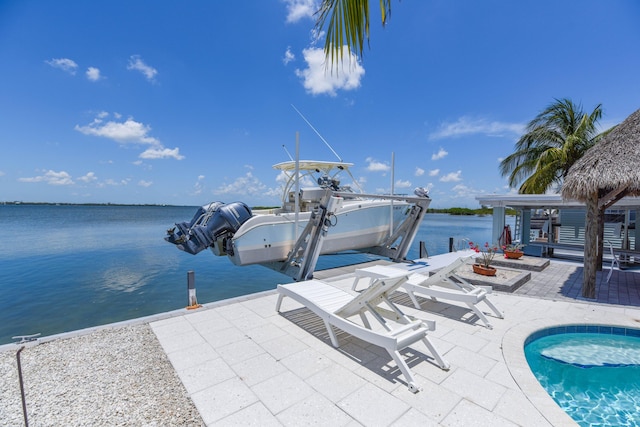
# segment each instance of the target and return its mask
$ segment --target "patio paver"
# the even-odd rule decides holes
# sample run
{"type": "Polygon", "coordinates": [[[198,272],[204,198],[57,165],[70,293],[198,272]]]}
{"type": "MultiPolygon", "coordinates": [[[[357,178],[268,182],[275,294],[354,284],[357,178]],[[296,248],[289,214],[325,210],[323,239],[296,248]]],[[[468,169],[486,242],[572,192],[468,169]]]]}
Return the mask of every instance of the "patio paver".
{"type": "MultiPolygon", "coordinates": [[[[576,425],[555,404],[539,385],[523,360],[522,343],[532,331],[553,324],[584,323],[608,323],[637,328],[640,318],[640,274],[633,271],[614,271],[610,285],[604,282],[608,271],[598,273],[597,299],[593,302],[579,299],[582,280],[582,265],[575,262],[552,260],[549,267],[540,272],[532,272],[532,279],[512,294],[494,292],[492,299],[505,314],[505,319],[492,318],[493,330],[486,329],[466,307],[454,304],[429,302],[424,306],[428,310],[415,310],[410,303],[400,305],[409,315],[436,320],[436,330],[429,336],[452,366],[449,372],[439,369],[420,343],[403,351],[423,390],[416,394],[409,392],[400,372],[384,350],[343,333],[338,335],[342,346],[337,350],[331,346],[322,322],[308,310],[288,298],[284,300],[281,314],[275,312],[276,291],[223,304],[215,303],[177,317],[152,322],[151,326],[207,425],[368,425],[395,426],[412,424],[453,426],[460,425],[513,426],[576,425]]],[[[333,284],[348,287],[351,282],[345,275],[333,284]]],[[[402,301],[404,296],[399,293],[393,301],[402,301]]]]}

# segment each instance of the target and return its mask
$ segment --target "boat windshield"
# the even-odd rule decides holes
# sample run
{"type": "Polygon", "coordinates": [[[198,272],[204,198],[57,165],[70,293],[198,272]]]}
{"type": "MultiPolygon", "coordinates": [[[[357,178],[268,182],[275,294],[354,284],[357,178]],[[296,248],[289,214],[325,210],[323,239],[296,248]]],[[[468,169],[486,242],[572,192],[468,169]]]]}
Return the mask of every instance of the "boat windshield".
{"type": "MultiPolygon", "coordinates": [[[[346,172],[361,193],[362,190],[348,169],[354,165],[351,163],[302,160],[298,162],[300,179],[300,187],[313,187],[330,188],[336,191],[349,192],[354,192],[352,188],[348,185],[342,185],[338,176],[341,172],[346,172]]],[[[291,202],[294,194],[294,187],[296,183],[296,161],[289,161],[276,164],[272,168],[282,171],[286,178],[282,199],[283,204],[291,202]]]]}

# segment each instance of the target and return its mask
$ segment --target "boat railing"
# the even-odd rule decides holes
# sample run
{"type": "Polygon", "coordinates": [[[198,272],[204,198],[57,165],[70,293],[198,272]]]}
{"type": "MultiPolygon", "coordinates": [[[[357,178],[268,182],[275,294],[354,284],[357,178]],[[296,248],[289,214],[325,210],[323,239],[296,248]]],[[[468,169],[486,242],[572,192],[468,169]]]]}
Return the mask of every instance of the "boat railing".
{"type": "Polygon", "coordinates": [[[423,201],[429,198],[415,196],[403,195],[374,194],[358,193],[334,192],[334,196],[335,195],[345,198],[364,198],[386,200],[394,200],[412,202],[419,202],[423,201]]]}

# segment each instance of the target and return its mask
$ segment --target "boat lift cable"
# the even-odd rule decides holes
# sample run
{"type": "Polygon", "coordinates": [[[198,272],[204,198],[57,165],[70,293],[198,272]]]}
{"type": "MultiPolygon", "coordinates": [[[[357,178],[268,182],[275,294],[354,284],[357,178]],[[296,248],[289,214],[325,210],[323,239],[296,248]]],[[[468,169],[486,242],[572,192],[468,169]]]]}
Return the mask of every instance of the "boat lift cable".
{"type": "Polygon", "coordinates": [[[338,159],[341,163],[343,160],[325,139],[315,128],[305,117],[292,103],[291,105],[292,107],[320,138],[327,146],[338,159]]]}

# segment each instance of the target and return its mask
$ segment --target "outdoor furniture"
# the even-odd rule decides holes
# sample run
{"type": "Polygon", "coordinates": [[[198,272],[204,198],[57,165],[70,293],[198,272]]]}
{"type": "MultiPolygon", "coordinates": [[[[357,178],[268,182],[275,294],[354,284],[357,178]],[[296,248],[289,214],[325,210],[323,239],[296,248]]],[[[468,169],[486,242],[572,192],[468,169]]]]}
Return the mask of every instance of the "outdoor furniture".
{"type": "Polygon", "coordinates": [[[362,278],[368,278],[372,281],[381,279],[385,277],[392,277],[403,271],[411,274],[406,282],[402,283],[401,287],[406,291],[417,309],[422,309],[415,294],[427,296],[434,301],[445,300],[460,302],[466,304],[490,330],[493,327],[485,315],[477,306],[480,302],[484,302],[498,318],[503,318],[503,313],[489,300],[488,296],[493,290],[488,286],[476,286],[470,283],[455,273],[456,270],[466,264],[470,258],[458,258],[458,259],[430,276],[418,273],[411,273],[396,267],[388,266],[374,266],[355,270],[356,277],[351,289],[355,289],[362,278]]]}
{"type": "Polygon", "coordinates": [[[613,247],[612,243],[608,240],[607,239],[607,243],[609,246],[612,259],[609,273],[608,274],[606,282],[609,283],[610,280],[613,272],[614,266],[617,266],[618,269],[620,269],[620,264],[619,259],[615,253],[613,247]]]}
{"type": "Polygon", "coordinates": [[[367,342],[384,348],[393,359],[404,376],[410,391],[416,393],[419,389],[414,376],[400,353],[403,349],[412,345],[418,341],[422,341],[433,356],[438,366],[445,370],[449,370],[449,365],[442,357],[427,337],[428,332],[435,330],[435,322],[421,319],[413,319],[406,315],[387,297],[408,279],[408,272],[397,272],[392,276],[373,280],[369,287],[360,294],[355,295],[317,279],[277,286],[278,296],[276,310],[280,312],[282,300],[286,295],[306,307],[322,319],[333,346],[337,348],[339,344],[333,326],[367,342]],[[367,315],[368,314],[380,324],[374,331],[367,315]],[[363,324],[358,323],[353,319],[357,314],[363,324]],[[382,302],[388,307],[381,307],[382,302]]]}

